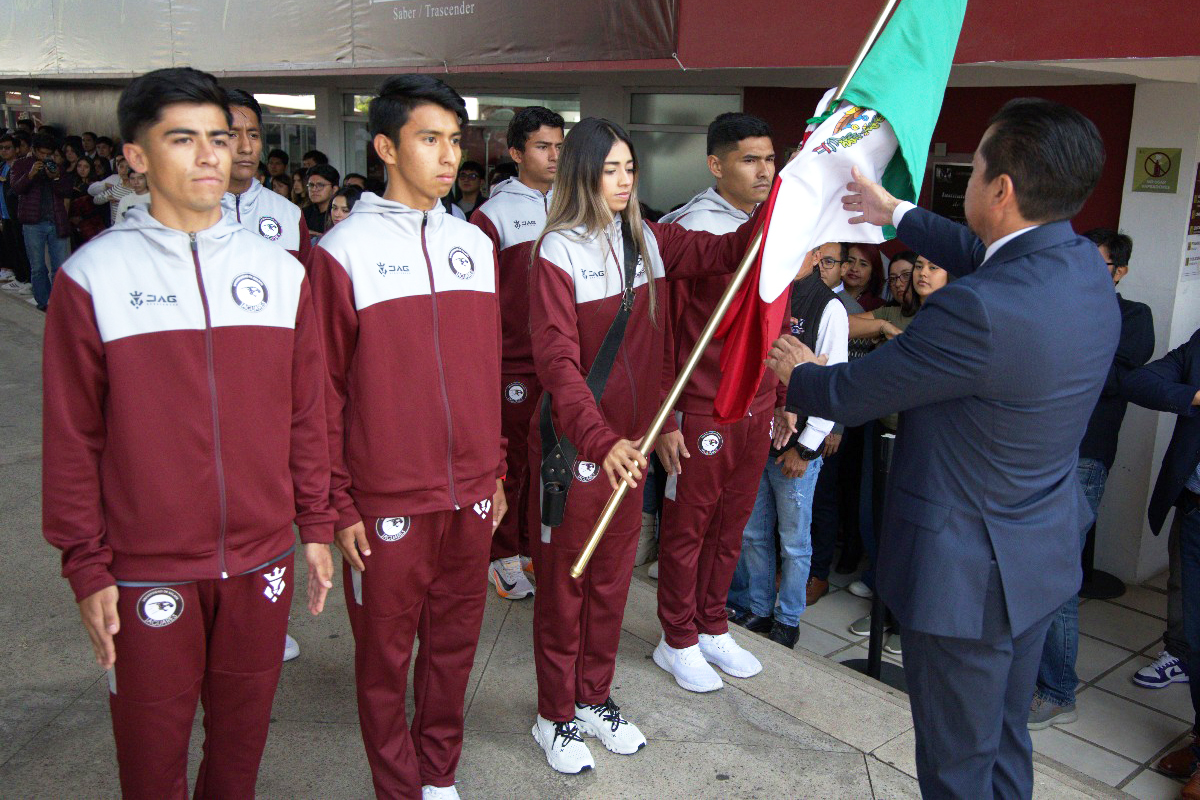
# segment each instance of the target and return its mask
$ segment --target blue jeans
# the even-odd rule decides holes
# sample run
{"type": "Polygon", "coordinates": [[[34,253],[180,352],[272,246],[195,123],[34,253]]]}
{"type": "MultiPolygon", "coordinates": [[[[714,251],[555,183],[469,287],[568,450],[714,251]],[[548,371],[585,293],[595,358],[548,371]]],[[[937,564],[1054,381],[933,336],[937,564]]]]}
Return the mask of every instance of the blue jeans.
{"type": "MultiPolygon", "coordinates": [[[[1074,594],[1059,609],[1052,619],[1043,648],[1036,686],[1036,694],[1057,705],[1065,706],[1075,704],[1075,689],[1079,681],[1075,669],[1078,647],[1078,595],[1074,594]]],[[[1080,457],[1078,464],[1077,476],[1082,486],[1086,500],[1094,513],[1098,510],[1103,494],[1108,474],[1107,469],[1100,460],[1080,457]]],[[[1081,554],[1085,542],[1088,529],[1081,531],[1080,548],[1081,554]]]]}
{"type": "MultiPolygon", "coordinates": [[[[69,243],[68,237],[59,237],[53,220],[23,225],[22,229],[27,255],[31,270],[31,278],[33,295],[39,308],[43,308],[48,304],[53,278],[68,257],[69,243]],[[45,254],[47,247],[50,253],[50,270],[47,270],[45,254]]],[[[57,196],[53,202],[62,202],[57,196]]]]}
{"type": "Polygon", "coordinates": [[[794,479],[784,477],[774,458],[769,458],[763,473],[752,513],[744,531],[742,550],[729,592],[729,604],[763,617],[773,614],[777,622],[795,627],[806,606],[806,588],[812,556],[811,526],[813,493],[822,462],[819,457],[810,463],[804,475],[794,479]],[[782,575],[776,605],[776,557],[775,534],[777,524],[783,555],[782,575]]]}

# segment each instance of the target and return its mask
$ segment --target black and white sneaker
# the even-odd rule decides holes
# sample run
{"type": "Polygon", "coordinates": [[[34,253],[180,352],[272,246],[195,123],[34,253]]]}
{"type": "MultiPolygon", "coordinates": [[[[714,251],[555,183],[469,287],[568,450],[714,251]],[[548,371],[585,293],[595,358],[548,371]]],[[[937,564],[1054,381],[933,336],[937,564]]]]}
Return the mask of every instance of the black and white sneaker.
{"type": "Polygon", "coordinates": [[[626,720],[621,714],[619,708],[610,697],[604,703],[595,705],[583,705],[576,703],[576,714],[575,721],[582,733],[599,738],[602,744],[611,752],[626,755],[635,753],[646,746],[646,739],[637,726],[626,720]]]}
{"type": "Polygon", "coordinates": [[[549,765],[556,771],[567,774],[576,774],[595,767],[594,760],[575,721],[561,722],[552,722],[538,715],[532,730],[533,737],[545,752],[549,765]]]}

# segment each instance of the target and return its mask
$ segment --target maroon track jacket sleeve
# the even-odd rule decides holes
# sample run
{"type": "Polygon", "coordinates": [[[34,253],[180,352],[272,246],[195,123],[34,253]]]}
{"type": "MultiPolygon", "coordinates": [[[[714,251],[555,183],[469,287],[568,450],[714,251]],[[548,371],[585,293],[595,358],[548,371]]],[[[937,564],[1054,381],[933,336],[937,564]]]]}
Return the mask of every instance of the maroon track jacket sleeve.
{"type": "Polygon", "coordinates": [[[47,315],[44,340],[43,377],[43,533],[48,542],[62,552],[62,574],[69,582],[78,601],[116,583],[110,571],[112,552],[107,543],[100,482],[100,457],[106,441],[105,405],[108,389],[105,349],[101,340],[90,294],[67,274],[60,272],[55,281],[55,301],[47,315]]]}
{"type": "Polygon", "coordinates": [[[735,231],[721,235],[714,234],[704,231],[692,231],[675,224],[648,223],[658,243],[667,279],[673,280],[731,273],[736,269],[749,245],[758,217],[758,210],[735,231]]]}
{"type": "Polygon", "coordinates": [[[328,377],[326,384],[326,410],[330,467],[330,502],[338,516],[334,530],[341,530],[361,521],[361,517],[349,494],[350,478],[344,457],[344,416],[347,394],[348,375],[357,344],[358,320],[352,283],[346,269],[324,249],[319,246],[313,248],[309,261],[309,274],[312,281],[313,301],[324,347],[325,364],[328,377]]]}
{"type": "Polygon", "coordinates": [[[308,279],[303,279],[298,306],[293,346],[291,447],[289,459],[296,509],[296,521],[302,543],[331,543],[333,539],[333,523],[336,516],[330,507],[330,459],[325,402],[326,375],[320,333],[308,279]]]}

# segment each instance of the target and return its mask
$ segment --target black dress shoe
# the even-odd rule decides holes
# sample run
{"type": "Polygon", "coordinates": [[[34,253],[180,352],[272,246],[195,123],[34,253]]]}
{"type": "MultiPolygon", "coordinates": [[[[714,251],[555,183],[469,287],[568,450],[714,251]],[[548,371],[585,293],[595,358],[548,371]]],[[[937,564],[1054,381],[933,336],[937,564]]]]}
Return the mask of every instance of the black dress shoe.
{"type": "Polygon", "coordinates": [[[779,643],[792,650],[798,640],[799,632],[798,626],[787,625],[780,622],[776,621],[768,634],[768,638],[772,641],[779,643]]]}
{"type": "Polygon", "coordinates": [[[750,615],[750,612],[732,605],[729,605],[725,607],[728,622],[735,624],[741,625],[743,620],[750,615]]]}
{"type": "Polygon", "coordinates": [[[736,623],[754,633],[766,633],[771,630],[774,621],[772,616],[760,616],[752,613],[748,613],[736,623]]]}

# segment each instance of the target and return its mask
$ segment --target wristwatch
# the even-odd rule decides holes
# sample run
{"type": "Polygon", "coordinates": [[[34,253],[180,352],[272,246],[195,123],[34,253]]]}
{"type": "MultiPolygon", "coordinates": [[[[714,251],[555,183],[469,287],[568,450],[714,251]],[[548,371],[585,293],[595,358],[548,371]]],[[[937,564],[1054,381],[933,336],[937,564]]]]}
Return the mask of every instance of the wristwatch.
{"type": "Polygon", "coordinates": [[[810,449],[799,444],[797,444],[795,448],[800,458],[806,462],[810,462],[816,459],[822,453],[818,450],[810,449]]]}

